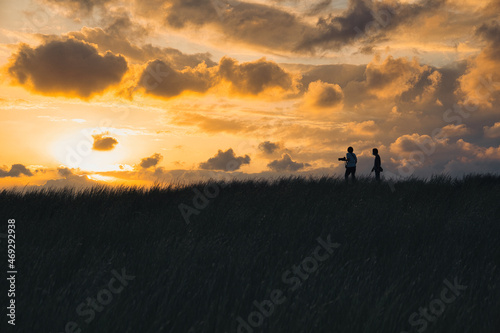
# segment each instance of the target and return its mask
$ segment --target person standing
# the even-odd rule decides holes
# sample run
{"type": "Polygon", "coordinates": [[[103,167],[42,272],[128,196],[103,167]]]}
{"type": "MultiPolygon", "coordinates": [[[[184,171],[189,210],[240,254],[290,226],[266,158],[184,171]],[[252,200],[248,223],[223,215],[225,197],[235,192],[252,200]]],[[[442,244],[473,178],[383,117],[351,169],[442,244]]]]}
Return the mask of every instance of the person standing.
{"type": "Polygon", "coordinates": [[[383,170],[381,166],[381,159],[378,153],[378,149],[377,148],[373,148],[372,153],[375,157],[374,163],[374,167],[372,168],[372,172],[375,172],[375,179],[378,181],[380,181],[380,172],[384,171],[383,170]]]}
{"type": "Polygon", "coordinates": [[[349,175],[352,175],[352,178],[353,182],[356,182],[356,178],[355,176],[356,170],[357,158],[355,154],[353,153],[353,149],[352,147],[348,147],[348,152],[345,159],[346,163],[346,166],[345,179],[347,183],[349,175]]]}

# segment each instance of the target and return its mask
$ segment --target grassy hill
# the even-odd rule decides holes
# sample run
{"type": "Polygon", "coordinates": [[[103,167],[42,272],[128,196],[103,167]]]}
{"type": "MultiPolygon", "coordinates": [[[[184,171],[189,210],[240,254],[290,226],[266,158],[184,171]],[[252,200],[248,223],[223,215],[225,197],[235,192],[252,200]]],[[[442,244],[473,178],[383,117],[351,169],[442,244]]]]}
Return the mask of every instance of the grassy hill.
{"type": "MultiPolygon", "coordinates": [[[[387,184],[379,184],[363,179],[350,186],[335,178],[310,179],[290,178],[271,183],[255,181],[205,183],[179,188],[157,186],[147,190],[132,188],[94,188],[83,192],[46,190],[22,194],[6,191],[0,192],[0,214],[5,232],[8,219],[16,219],[17,307],[16,328],[7,325],[5,313],[0,324],[2,332],[373,332],[500,332],[500,176],[476,175],[457,180],[444,177],[423,180],[413,179],[396,183],[393,192],[387,184]]],[[[4,237],[0,243],[3,254],[7,246],[4,237]]],[[[3,278],[2,293],[8,288],[3,278]]]]}

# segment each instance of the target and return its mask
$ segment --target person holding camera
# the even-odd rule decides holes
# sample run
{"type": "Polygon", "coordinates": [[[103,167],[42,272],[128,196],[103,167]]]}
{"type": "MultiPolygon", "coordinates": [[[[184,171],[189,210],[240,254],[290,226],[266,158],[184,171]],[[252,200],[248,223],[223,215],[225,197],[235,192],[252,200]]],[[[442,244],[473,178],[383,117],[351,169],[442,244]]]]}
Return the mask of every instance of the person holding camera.
{"type": "Polygon", "coordinates": [[[339,161],[345,161],[346,163],[345,168],[346,166],[345,179],[347,183],[349,175],[352,175],[352,178],[353,182],[356,182],[356,178],[355,176],[356,170],[357,158],[355,154],[353,153],[353,149],[352,147],[348,147],[348,152],[345,157],[341,158],[339,158],[339,161]]]}

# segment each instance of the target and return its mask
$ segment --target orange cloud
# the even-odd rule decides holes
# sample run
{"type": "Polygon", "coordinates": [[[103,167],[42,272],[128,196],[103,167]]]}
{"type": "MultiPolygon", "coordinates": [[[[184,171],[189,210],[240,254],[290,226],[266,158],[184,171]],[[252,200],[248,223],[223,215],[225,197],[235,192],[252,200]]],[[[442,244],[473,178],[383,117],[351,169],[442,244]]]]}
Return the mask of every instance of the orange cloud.
{"type": "Polygon", "coordinates": [[[463,99],[466,104],[472,104],[487,107],[491,107],[496,95],[500,90],[500,68],[498,64],[500,60],[500,25],[498,21],[493,22],[481,25],[476,31],[476,34],[486,41],[487,45],[479,55],[469,61],[467,73],[462,76],[458,80],[460,85],[457,93],[463,96],[463,99]]]}
{"type": "Polygon", "coordinates": [[[378,133],[379,129],[375,122],[372,119],[367,121],[359,122],[352,122],[345,124],[344,131],[346,135],[354,137],[371,137],[378,133]]]}
{"type": "Polygon", "coordinates": [[[469,130],[465,124],[456,125],[452,124],[450,124],[445,126],[441,129],[440,136],[445,138],[452,137],[456,137],[464,135],[470,132],[469,131],[469,130]]]}
{"type": "MultiPolygon", "coordinates": [[[[366,77],[366,86],[369,91],[380,98],[393,98],[400,95],[405,92],[410,90],[417,83],[424,73],[431,69],[425,65],[421,66],[415,58],[411,61],[406,58],[395,58],[388,56],[382,63],[379,56],[376,56],[373,61],[368,64],[365,71],[366,77]]],[[[439,78],[438,74],[430,77],[431,84],[437,84],[439,78]]]]}
{"type": "Polygon", "coordinates": [[[229,119],[213,118],[193,113],[182,113],[173,118],[172,122],[175,124],[185,126],[196,126],[208,133],[215,133],[222,132],[231,133],[246,132],[256,130],[260,126],[239,120],[229,119]]]}
{"type": "Polygon", "coordinates": [[[304,96],[304,102],[306,107],[308,107],[308,112],[315,113],[323,113],[327,112],[329,113],[341,110],[343,106],[344,95],[341,87],[337,84],[326,83],[319,80],[318,81],[312,82],[308,85],[308,89],[304,96]]]}
{"type": "Polygon", "coordinates": [[[406,134],[399,137],[389,146],[391,152],[393,153],[407,156],[413,153],[422,152],[428,155],[434,152],[437,144],[445,144],[442,141],[438,142],[434,141],[429,135],[419,135],[418,133],[414,133],[410,135],[406,134]]]}
{"type": "Polygon", "coordinates": [[[496,147],[491,147],[487,148],[483,147],[467,142],[462,139],[457,140],[457,145],[464,151],[472,154],[476,158],[484,160],[500,160],[500,146],[496,147]]]}
{"type": "Polygon", "coordinates": [[[490,126],[484,126],[483,128],[485,136],[489,138],[500,138],[500,122],[496,122],[494,125],[490,126]]]}
{"type": "Polygon", "coordinates": [[[106,133],[102,134],[98,134],[92,136],[94,140],[92,149],[102,151],[108,151],[113,149],[118,143],[116,139],[112,137],[106,136],[106,133]]]}
{"type": "Polygon", "coordinates": [[[94,8],[98,7],[102,7],[106,4],[113,2],[113,0],[45,0],[46,2],[56,4],[62,6],[70,11],[70,14],[75,15],[88,15],[92,12],[94,8]]]}

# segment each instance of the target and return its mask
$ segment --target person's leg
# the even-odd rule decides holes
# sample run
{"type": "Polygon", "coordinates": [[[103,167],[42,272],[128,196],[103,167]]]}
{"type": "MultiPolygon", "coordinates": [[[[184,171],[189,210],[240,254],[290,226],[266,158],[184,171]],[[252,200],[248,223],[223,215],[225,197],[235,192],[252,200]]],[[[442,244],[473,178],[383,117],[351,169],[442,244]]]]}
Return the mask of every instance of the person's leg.
{"type": "Polygon", "coordinates": [[[380,171],[375,171],[375,179],[378,181],[380,181],[380,171]]]}
{"type": "Polygon", "coordinates": [[[356,171],[356,167],[353,167],[351,171],[352,175],[353,183],[356,182],[356,178],[355,175],[356,171]]]}
{"type": "Polygon", "coordinates": [[[346,168],[345,175],[345,181],[348,182],[348,177],[350,173],[350,168],[346,168]]]}

